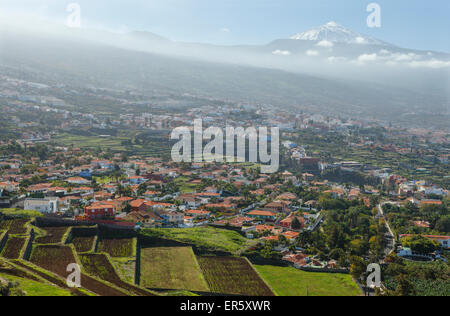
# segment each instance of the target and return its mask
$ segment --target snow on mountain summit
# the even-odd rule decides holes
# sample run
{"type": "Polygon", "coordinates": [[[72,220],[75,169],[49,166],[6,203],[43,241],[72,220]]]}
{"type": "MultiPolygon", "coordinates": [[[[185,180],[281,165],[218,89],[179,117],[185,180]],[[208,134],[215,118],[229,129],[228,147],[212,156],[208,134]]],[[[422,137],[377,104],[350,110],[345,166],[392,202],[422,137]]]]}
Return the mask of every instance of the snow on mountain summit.
{"type": "Polygon", "coordinates": [[[333,21],[324,25],[310,30],[302,33],[297,34],[291,37],[291,39],[298,40],[320,41],[335,42],[348,43],[365,44],[369,44],[386,45],[386,43],[371,37],[363,35],[359,33],[346,28],[333,21]]]}

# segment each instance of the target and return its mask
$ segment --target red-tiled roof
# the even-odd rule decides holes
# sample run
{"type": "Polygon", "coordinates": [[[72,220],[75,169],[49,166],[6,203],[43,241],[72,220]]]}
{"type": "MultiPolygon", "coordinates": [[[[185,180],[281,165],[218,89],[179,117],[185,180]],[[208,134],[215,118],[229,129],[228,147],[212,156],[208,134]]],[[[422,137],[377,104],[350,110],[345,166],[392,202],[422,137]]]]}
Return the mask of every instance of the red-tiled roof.
{"type": "Polygon", "coordinates": [[[269,211],[255,210],[250,212],[249,211],[248,215],[261,216],[275,216],[276,214],[272,212],[269,211]]]}

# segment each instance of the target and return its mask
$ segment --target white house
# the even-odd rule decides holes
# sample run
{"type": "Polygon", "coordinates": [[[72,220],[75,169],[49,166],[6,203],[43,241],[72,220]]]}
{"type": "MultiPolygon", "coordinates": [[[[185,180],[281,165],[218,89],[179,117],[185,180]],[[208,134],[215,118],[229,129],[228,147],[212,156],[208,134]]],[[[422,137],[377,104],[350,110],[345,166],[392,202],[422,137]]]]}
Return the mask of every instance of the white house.
{"type": "Polygon", "coordinates": [[[33,210],[38,211],[42,213],[54,213],[58,212],[58,198],[56,197],[48,197],[50,198],[36,199],[26,199],[24,202],[24,209],[27,210],[33,210]]]}

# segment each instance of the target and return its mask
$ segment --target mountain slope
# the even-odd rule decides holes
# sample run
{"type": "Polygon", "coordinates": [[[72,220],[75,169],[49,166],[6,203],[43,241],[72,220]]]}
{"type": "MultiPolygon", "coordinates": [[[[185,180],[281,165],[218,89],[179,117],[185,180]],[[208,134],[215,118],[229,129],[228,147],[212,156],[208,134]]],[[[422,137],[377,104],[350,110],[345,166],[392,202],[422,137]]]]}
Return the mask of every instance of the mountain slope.
{"type": "Polygon", "coordinates": [[[258,102],[286,108],[299,108],[311,110],[316,112],[344,114],[354,116],[365,116],[370,115],[387,119],[405,112],[428,110],[432,107],[440,111],[445,110],[446,100],[436,96],[429,96],[407,90],[398,89],[376,84],[369,85],[356,81],[324,79],[316,76],[304,75],[272,69],[206,62],[122,49],[102,44],[50,37],[38,37],[8,32],[0,34],[0,63],[2,73],[11,73],[23,79],[53,84],[66,83],[72,86],[93,86],[137,90],[148,95],[158,91],[180,95],[185,93],[237,102],[258,102]]]}

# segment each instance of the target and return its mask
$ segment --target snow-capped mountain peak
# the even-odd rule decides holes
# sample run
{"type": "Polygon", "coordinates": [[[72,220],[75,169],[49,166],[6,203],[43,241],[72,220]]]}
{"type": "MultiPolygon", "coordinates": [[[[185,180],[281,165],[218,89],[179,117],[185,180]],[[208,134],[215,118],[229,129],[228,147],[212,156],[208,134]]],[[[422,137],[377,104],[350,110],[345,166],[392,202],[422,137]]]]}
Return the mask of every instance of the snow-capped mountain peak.
{"type": "Polygon", "coordinates": [[[333,21],[332,21],[324,25],[310,30],[302,33],[297,34],[291,37],[291,39],[298,40],[321,41],[325,41],[337,43],[371,44],[386,45],[386,43],[382,41],[376,39],[359,33],[346,28],[333,21]]]}

